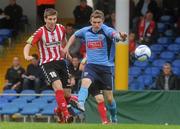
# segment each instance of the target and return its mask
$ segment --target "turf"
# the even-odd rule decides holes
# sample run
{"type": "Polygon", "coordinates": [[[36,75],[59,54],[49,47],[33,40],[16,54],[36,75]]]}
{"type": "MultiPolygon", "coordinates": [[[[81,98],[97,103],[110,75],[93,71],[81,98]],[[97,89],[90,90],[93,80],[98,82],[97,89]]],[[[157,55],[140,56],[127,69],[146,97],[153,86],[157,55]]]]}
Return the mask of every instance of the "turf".
{"type": "Polygon", "coordinates": [[[176,125],[153,125],[135,124],[111,124],[107,125],[97,124],[64,124],[46,123],[23,123],[17,122],[19,123],[9,122],[0,122],[0,129],[180,129],[180,126],[176,125]]]}

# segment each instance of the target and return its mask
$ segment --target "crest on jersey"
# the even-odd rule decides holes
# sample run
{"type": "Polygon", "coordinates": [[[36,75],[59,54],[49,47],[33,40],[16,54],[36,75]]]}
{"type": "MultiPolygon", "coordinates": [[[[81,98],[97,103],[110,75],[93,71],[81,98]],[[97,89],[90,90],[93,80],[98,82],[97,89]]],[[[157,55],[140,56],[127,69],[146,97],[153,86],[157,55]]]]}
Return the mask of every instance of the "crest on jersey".
{"type": "Polygon", "coordinates": [[[84,76],[87,76],[88,74],[88,72],[84,72],[84,76]]]}

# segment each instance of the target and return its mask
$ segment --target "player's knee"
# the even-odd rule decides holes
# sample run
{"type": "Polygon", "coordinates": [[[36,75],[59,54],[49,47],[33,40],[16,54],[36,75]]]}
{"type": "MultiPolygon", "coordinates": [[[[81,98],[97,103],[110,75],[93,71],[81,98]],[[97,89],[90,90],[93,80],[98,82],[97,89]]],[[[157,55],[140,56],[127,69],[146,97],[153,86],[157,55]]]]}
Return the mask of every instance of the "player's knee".
{"type": "Polygon", "coordinates": [[[71,89],[64,89],[64,96],[68,98],[69,97],[71,97],[71,89]]]}
{"type": "Polygon", "coordinates": [[[95,98],[98,104],[99,103],[104,102],[104,98],[103,95],[96,95],[95,98]]]}
{"type": "Polygon", "coordinates": [[[112,103],[114,99],[112,95],[108,95],[110,96],[107,96],[107,99],[108,103],[112,103]]]}
{"type": "Polygon", "coordinates": [[[93,82],[88,78],[84,78],[83,80],[82,78],[82,81],[81,85],[88,88],[91,84],[93,82]]]}
{"type": "Polygon", "coordinates": [[[52,83],[52,86],[54,90],[55,91],[64,89],[62,88],[62,84],[60,80],[57,80],[52,83]]]}

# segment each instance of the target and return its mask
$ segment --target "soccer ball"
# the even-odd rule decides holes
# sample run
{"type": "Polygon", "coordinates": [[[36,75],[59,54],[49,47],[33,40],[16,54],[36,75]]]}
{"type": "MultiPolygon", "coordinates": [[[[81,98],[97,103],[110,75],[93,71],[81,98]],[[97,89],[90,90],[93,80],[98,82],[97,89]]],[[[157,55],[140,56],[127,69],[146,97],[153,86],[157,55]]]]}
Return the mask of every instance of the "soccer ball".
{"type": "Polygon", "coordinates": [[[141,62],[148,60],[146,59],[150,58],[151,54],[151,52],[150,48],[146,45],[142,45],[138,46],[135,50],[135,58],[140,61],[143,61],[141,62]]]}

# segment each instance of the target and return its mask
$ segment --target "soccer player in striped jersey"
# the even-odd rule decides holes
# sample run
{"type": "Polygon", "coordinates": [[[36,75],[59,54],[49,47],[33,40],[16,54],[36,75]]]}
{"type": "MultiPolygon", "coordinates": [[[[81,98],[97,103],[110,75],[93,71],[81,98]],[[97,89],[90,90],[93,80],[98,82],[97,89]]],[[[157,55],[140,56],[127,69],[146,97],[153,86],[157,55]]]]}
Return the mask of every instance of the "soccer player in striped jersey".
{"type": "Polygon", "coordinates": [[[127,35],[124,33],[120,33],[115,30],[114,29],[103,24],[104,20],[104,15],[102,11],[96,10],[91,14],[90,20],[91,24],[91,26],[85,27],[75,32],[70,38],[67,45],[66,46],[63,51],[66,53],[66,51],[67,53],[69,48],[76,38],[80,38],[85,40],[86,45],[87,59],[87,63],[84,70],[83,77],[80,90],[78,94],[78,102],[73,101],[72,106],[78,107],[77,108],[82,111],[85,111],[84,107],[85,101],[88,95],[88,89],[93,82],[98,81],[104,86],[104,89],[107,95],[107,99],[112,100],[109,104],[108,106],[110,111],[112,115],[112,121],[116,119],[116,102],[110,97],[113,97],[112,89],[113,83],[113,79],[111,70],[114,65],[114,61],[112,61],[110,57],[114,54],[111,50],[111,47],[107,46],[111,43],[107,41],[110,39],[114,41],[113,43],[120,40],[126,40],[127,35]]]}
{"type": "Polygon", "coordinates": [[[28,54],[30,54],[30,50],[33,46],[37,45],[39,51],[40,57],[40,66],[47,80],[52,86],[55,92],[55,96],[58,106],[57,111],[56,109],[57,114],[61,120],[63,118],[64,122],[69,123],[73,122],[73,118],[70,114],[67,108],[67,104],[65,99],[64,94],[63,88],[69,88],[67,87],[68,79],[68,70],[66,64],[64,60],[64,55],[62,51],[63,47],[66,43],[66,39],[65,30],[64,26],[60,24],[56,24],[57,20],[58,12],[51,8],[47,8],[44,13],[44,17],[45,25],[39,28],[27,41],[27,43],[24,48],[24,58],[28,61],[32,60],[34,58],[28,54]]]}

